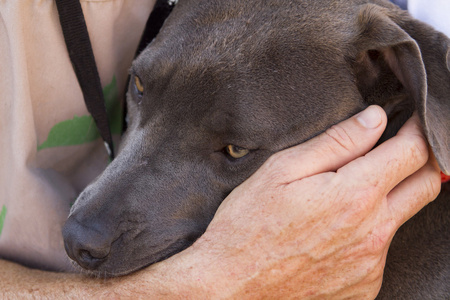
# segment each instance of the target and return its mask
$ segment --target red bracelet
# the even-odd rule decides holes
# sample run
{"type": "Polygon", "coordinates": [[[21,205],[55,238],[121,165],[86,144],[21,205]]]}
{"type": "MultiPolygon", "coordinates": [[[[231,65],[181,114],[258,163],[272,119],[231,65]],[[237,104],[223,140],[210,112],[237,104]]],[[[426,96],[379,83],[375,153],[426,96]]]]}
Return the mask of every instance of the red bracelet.
{"type": "Polygon", "coordinates": [[[449,175],[445,175],[442,171],[441,173],[441,182],[444,183],[450,181],[450,177],[449,175]]]}

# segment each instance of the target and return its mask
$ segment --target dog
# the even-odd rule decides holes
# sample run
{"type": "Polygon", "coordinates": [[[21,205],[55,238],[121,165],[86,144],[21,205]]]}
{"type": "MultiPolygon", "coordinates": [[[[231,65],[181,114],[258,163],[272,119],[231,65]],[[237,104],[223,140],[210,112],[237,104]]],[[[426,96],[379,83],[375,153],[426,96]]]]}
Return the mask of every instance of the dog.
{"type": "MultiPolygon", "coordinates": [[[[124,275],[166,258],[190,246],[205,230],[223,199],[237,186],[257,170],[270,155],[314,137],[333,125],[374,104],[382,106],[388,114],[388,126],[380,141],[392,137],[416,109],[420,117],[424,131],[442,170],[448,174],[450,170],[450,39],[387,1],[381,0],[228,0],[180,0],[155,39],[133,63],[127,98],[129,122],[118,156],[97,180],[85,189],[74,204],[63,231],[67,254],[83,268],[97,274],[112,276],[124,275]]],[[[380,299],[445,299],[450,294],[450,216],[449,185],[443,185],[441,196],[403,226],[395,236],[388,255],[380,299]]]]}

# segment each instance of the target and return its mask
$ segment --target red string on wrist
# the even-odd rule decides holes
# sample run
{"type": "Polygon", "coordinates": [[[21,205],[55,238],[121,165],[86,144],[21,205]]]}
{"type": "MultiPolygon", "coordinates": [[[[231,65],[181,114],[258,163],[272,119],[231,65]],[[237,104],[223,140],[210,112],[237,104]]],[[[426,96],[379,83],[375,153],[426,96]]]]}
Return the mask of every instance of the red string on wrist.
{"type": "Polygon", "coordinates": [[[441,174],[441,182],[443,183],[448,182],[450,181],[450,177],[449,175],[445,175],[442,171],[441,174]]]}

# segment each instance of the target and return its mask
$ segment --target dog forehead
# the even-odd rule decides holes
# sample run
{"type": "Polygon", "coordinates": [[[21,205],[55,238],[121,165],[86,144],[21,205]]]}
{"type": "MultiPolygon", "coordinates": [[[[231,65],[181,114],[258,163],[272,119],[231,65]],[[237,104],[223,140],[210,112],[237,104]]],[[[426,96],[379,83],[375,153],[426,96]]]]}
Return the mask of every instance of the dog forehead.
{"type": "MultiPolygon", "coordinates": [[[[349,12],[349,5],[342,5],[342,1],[199,1],[181,0],[157,37],[135,62],[136,69],[141,71],[145,80],[156,90],[153,97],[170,111],[170,115],[184,120],[193,119],[195,123],[203,122],[221,130],[225,125],[243,128],[250,132],[252,123],[259,123],[265,120],[281,120],[276,128],[288,131],[291,120],[298,120],[298,116],[305,112],[323,114],[323,110],[334,111],[339,98],[349,95],[344,89],[351,86],[352,75],[345,60],[346,46],[352,39],[354,32],[353,24],[356,8],[349,12]],[[222,111],[219,116],[211,117],[210,111],[222,111]],[[321,89],[317,89],[317,81],[322,83],[321,89]],[[323,18],[333,21],[324,23],[323,18]],[[335,99],[335,103],[330,103],[329,99],[335,99]]],[[[268,121],[267,128],[276,127],[268,121]]],[[[347,98],[357,97],[352,94],[347,98]]]]}
{"type": "MultiPolygon", "coordinates": [[[[284,0],[271,1],[255,0],[251,1],[185,0],[180,0],[158,35],[147,50],[143,54],[147,63],[156,64],[159,73],[164,69],[169,69],[172,64],[179,66],[181,60],[193,69],[209,58],[217,62],[221,60],[224,64],[243,63],[250,58],[254,58],[269,48],[276,49],[281,55],[283,48],[291,46],[306,47],[322,51],[345,51],[345,43],[350,40],[355,33],[354,25],[356,20],[355,15],[358,10],[358,5],[348,5],[342,1],[330,0],[326,1],[284,0]]],[[[352,1],[356,3],[364,3],[368,1],[352,1]]]]}
{"type": "Polygon", "coordinates": [[[146,81],[153,86],[170,83],[179,86],[196,78],[210,79],[215,78],[224,82],[230,77],[235,78],[240,75],[265,76],[271,71],[276,72],[280,69],[303,72],[303,77],[314,76],[316,71],[323,66],[342,63],[347,51],[346,45],[351,41],[354,30],[349,19],[352,13],[348,13],[348,5],[342,5],[342,1],[216,1],[197,1],[185,0],[179,2],[156,38],[135,62],[136,69],[141,69],[146,81]],[[331,19],[333,22],[324,22],[323,19],[331,19]]]}
{"type": "Polygon", "coordinates": [[[293,38],[307,35],[311,40],[322,41],[329,43],[339,40],[339,36],[353,34],[347,30],[355,20],[355,15],[359,10],[360,5],[367,4],[368,0],[355,0],[351,1],[331,0],[253,0],[233,1],[211,0],[181,0],[167,21],[166,29],[172,30],[178,26],[178,37],[192,36],[188,39],[193,37],[215,46],[225,42],[224,46],[231,47],[234,41],[241,44],[247,40],[255,41],[265,35],[273,35],[283,38],[287,33],[293,38]]]}

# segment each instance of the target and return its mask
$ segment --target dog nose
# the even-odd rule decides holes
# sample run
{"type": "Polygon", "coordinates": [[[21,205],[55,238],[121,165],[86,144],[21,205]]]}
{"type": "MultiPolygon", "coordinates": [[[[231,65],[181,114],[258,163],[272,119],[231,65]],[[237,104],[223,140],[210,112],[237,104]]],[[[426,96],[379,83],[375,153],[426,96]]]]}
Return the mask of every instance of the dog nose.
{"type": "Polygon", "coordinates": [[[79,264],[82,268],[89,270],[96,270],[103,262],[107,260],[111,247],[112,239],[107,233],[103,233],[96,228],[91,228],[79,223],[74,217],[69,217],[69,218],[63,228],[64,245],[68,256],[79,264]]]}

